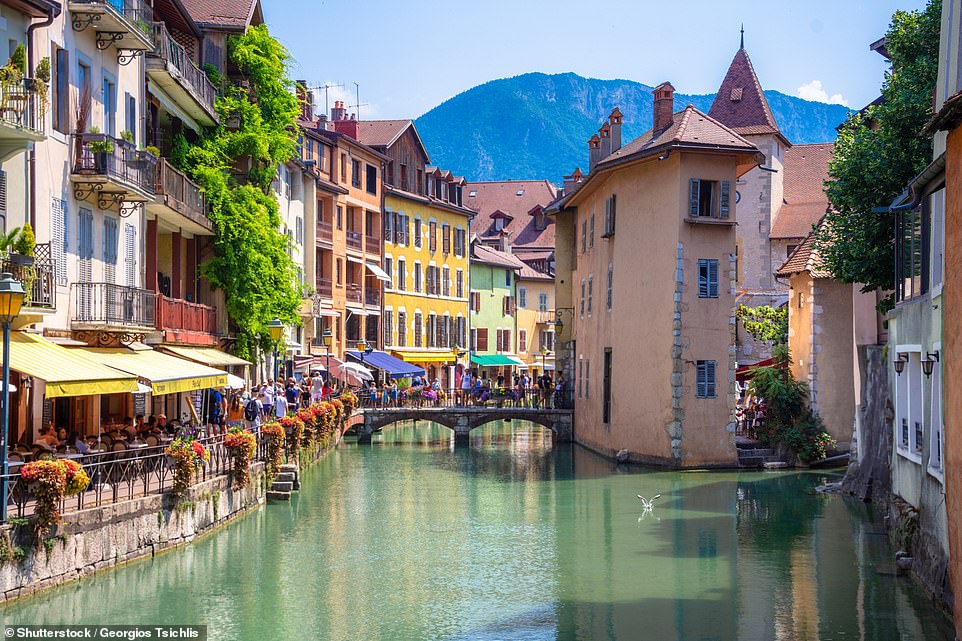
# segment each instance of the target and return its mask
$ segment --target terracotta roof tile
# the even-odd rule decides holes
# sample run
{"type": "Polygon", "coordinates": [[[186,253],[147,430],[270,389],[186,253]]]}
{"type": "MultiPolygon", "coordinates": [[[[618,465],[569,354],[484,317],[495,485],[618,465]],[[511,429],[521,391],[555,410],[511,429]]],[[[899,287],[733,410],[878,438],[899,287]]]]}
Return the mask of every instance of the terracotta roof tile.
{"type": "Polygon", "coordinates": [[[525,269],[527,265],[512,255],[484,245],[478,242],[474,242],[471,246],[471,261],[517,270],[525,269]]]}
{"type": "Polygon", "coordinates": [[[833,143],[797,145],[786,150],[783,159],[783,204],[778,213],[770,234],[771,239],[804,238],[821,219],[829,207],[828,199],[824,192],[824,181],[828,179],[828,168],[833,154],[833,143]]]}
{"type": "Polygon", "coordinates": [[[550,274],[540,271],[525,263],[525,265],[517,274],[517,279],[528,280],[532,280],[553,281],[555,277],[550,274]]]}
{"type": "Polygon", "coordinates": [[[709,111],[709,115],[742,135],[779,133],[778,127],[748,55],[744,49],[738,49],[709,111]]]}
{"type": "Polygon", "coordinates": [[[243,27],[247,25],[259,6],[259,0],[183,0],[184,5],[194,22],[201,24],[208,24],[224,26],[243,27]]]}
{"type": "Polygon", "coordinates": [[[820,258],[813,245],[814,234],[810,232],[805,239],[778,270],[775,275],[780,278],[786,278],[794,274],[809,272],[813,278],[831,278],[831,274],[820,267],[820,258]]]}
{"type": "Polygon", "coordinates": [[[515,181],[485,182],[469,182],[464,187],[464,204],[479,214],[472,224],[477,226],[473,231],[482,237],[493,237],[498,235],[490,215],[499,210],[512,218],[503,229],[508,232],[513,248],[520,250],[526,247],[554,247],[555,239],[555,219],[547,215],[545,228],[539,231],[536,226],[536,217],[529,214],[536,206],[546,207],[555,197],[558,191],[554,184],[546,180],[519,180],[515,181]]]}
{"type": "Polygon", "coordinates": [[[409,126],[413,125],[411,119],[405,120],[385,120],[359,121],[359,133],[360,141],[369,146],[375,147],[382,146],[386,147],[393,143],[406,129],[409,126]]]}
{"type": "Polygon", "coordinates": [[[617,151],[598,162],[597,167],[601,167],[606,164],[646,150],[674,144],[702,145],[744,149],[748,151],[756,151],[756,147],[726,126],[692,106],[689,105],[682,110],[673,114],[673,123],[652,139],[652,130],[646,132],[617,151]]]}

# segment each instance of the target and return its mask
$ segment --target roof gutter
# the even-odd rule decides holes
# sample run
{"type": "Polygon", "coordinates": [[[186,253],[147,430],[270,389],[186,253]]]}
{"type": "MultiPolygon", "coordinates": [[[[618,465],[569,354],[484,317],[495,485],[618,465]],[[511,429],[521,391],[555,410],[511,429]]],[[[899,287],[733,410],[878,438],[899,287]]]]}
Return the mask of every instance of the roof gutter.
{"type": "MultiPolygon", "coordinates": [[[[36,68],[35,57],[35,49],[33,45],[33,35],[36,30],[50,26],[54,20],[61,12],[61,6],[57,3],[48,3],[47,8],[47,17],[38,22],[31,22],[26,31],[27,67],[28,74],[36,68]]],[[[36,181],[36,151],[34,145],[31,145],[27,153],[28,177],[28,212],[27,219],[35,230],[37,226],[36,214],[37,206],[36,181]]]]}
{"type": "MultiPolygon", "coordinates": [[[[920,205],[921,201],[936,191],[944,187],[945,183],[945,176],[946,156],[944,151],[940,156],[931,163],[910,182],[905,192],[896,198],[888,208],[880,208],[882,213],[889,212],[895,213],[912,210],[920,205]],[[904,202],[910,195],[912,200],[904,202]]],[[[872,213],[879,213],[876,209],[872,213]]]]}

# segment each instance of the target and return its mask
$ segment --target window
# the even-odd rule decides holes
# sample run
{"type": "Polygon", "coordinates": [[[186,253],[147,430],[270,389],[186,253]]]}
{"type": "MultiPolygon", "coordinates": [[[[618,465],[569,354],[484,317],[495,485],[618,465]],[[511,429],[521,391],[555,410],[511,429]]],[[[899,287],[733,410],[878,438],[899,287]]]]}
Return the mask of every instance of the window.
{"type": "Polygon", "coordinates": [[[394,242],[393,229],[394,231],[393,223],[395,214],[386,211],[384,218],[384,242],[393,244],[394,242]]]}
{"type": "Polygon", "coordinates": [[[436,222],[432,221],[429,224],[428,234],[429,232],[429,252],[435,253],[437,249],[437,226],[436,222]]]}
{"type": "Polygon", "coordinates": [[[128,93],[125,93],[125,100],[124,104],[125,110],[125,128],[133,134],[133,141],[136,145],[139,119],[138,117],[136,98],[128,93]]]}
{"type": "Polygon", "coordinates": [[[921,462],[924,412],[922,391],[925,378],[921,366],[921,353],[917,351],[908,351],[896,348],[896,358],[906,355],[909,359],[902,373],[896,375],[896,424],[897,428],[896,441],[898,451],[912,460],[921,462]]]}
{"type": "Polygon", "coordinates": [[[469,349],[473,351],[477,351],[477,329],[472,327],[470,334],[470,344],[469,349]]]}
{"type": "Polygon", "coordinates": [[[924,201],[921,208],[899,213],[896,220],[896,296],[898,301],[910,300],[927,293],[929,270],[925,267],[929,262],[930,254],[929,245],[930,221],[928,201],[924,201]]]}
{"type": "Polygon", "coordinates": [[[413,272],[414,278],[414,291],[420,293],[422,290],[422,278],[423,278],[421,265],[419,263],[415,263],[413,272]]]}
{"type": "Polygon", "coordinates": [[[502,315],[505,316],[514,316],[514,301],[512,296],[503,296],[502,315]]]}
{"type": "Polygon", "coordinates": [[[295,222],[295,240],[297,244],[304,245],[304,221],[302,217],[296,217],[295,222]]]}
{"type": "Polygon", "coordinates": [[[352,172],[351,174],[352,178],[351,182],[353,187],[360,187],[361,181],[361,177],[360,160],[351,159],[351,166],[352,172]]]}
{"type": "Polygon", "coordinates": [[[449,254],[451,250],[450,226],[445,223],[442,227],[442,252],[445,254],[449,254]]]}
{"type": "Polygon", "coordinates": [[[578,369],[578,381],[577,385],[578,389],[578,397],[581,398],[583,397],[583,378],[584,364],[583,357],[579,356],[578,369]]]}
{"type": "Polygon", "coordinates": [[[527,331],[524,329],[518,329],[518,353],[527,353],[527,331]]]}
{"type": "Polygon", "coordinates": [[[53,125],[55,130],[62,133],[69,133],[70,127],[70,93],[69,70],[69,52],[65,49],[57,48],[55,54],[55,76],[54,80],[53,115],[54,121],[53,125]]]}
{"type": "Polygon", "coordinates": [[[589,238],[589,248],[593,248],[595,232],[595,216],[593,212],[590,219],[589,238]]]}
{"type": "Polygon", "coordinates": [[[385,347],[394,345],[392,332],[393,328],[393,311],[385,309],[383,317],[383,339],[385,347]]]}
{"type": "Polygon", "coordinates": [[[587,315],[590,317],[592,313],[593,287],[593,275],[589,275],[588,282],[587,305],[587,315]]]}
{"type": "Polygon", "coordinates": [[[603,374],[603,423],[607,424],[611,422],[611,391],[612,357],[612,348],[608,347],[604,349],[603,374]]]}
{"type": "Polygon", "coordinates": [[[587,220],[582,221],[581,235],[581,252],[584,253],[587,249],[587,220]]]}
{"type": "Polygon", "coordinates": [[[699,259],[698,264],[698,298],[718,298],[718,261],[715,259],[699,259]]]}
{"type": "Polygon", "coordinates": [[[69,251],[69,239],[67,233],[69,229],[69,206],[67,201],[57,198],[51,198],[50,216],[51,238],[51,254],[57,285],[68,285],[65,254],[69,251]]]}
{"type": "Polygon", "coordinates": [[[609,238],[613,236],[615,232],[616,206],[616,197],[613,193],[609,198],[605,200],[605,217],[603,238],[609,238]]]}
{"type": "Polygon", "coordinates": [[[343,259],[337,258],[335,261],[335,271],[336,283],[339,287],[343,285],[343,259]]]}
{"type": "Polygon", "coordinates": [[[414,221],[414,245],[417,249],[422,247],[422,223],[421,219],[417,218],[414,221]]]}
{"type": "Polygon", "coordinates": [[[526,288],[522,287],[518,287],[518,308],[523,309],[527,308],[526,301],[526,288]]]}
{"type": "Polygon", "coordinates": [[[90,66],[82,62],[78,62],[77,71],[77,85],[79,97],[86,105],[87,112],[92,118],[92,113],[91,104],[93,89],[91,85],[92,79],[90,66]]]}
{"type": "Polygon", "coordinates": [[[407,327],[406,322],[406,313],[399,311],[397,315],[397,346],[401,347],[405,347],[407,343],[406,342],[407,327]]]}
{"type": "Polygon", "coordinates": [[[464,272],[460,269],[456,271],[456,298],[464,298],[464,272]]]}
{"type": "Polygon", "coordinates": [[[696,398],[716,398],[716,361],[710,360],[700,360],[696,362],[696,398]]]}
{"type": "Polygon", "coordinates": [[[368,164],[366,167],[366,189],[367,193],[375,195],[377,194],[377,168],[368,164]]]}
{"type": "Polygon", "coordinates": [[[730,181],[713,181],[694,178],[690,179],[689,212],[689,217],[710,217],[726,219],[729,217],[730,201],[730,181]]]}
{"type": "Polygon", "coordinates": [[[496,351],[501,352],[512,352],[511,334],[511,330],[503,329],[497,329],[496,332],[497,336],[496,337],[497,342],[496,351]]]}
{"type": "Polygon", "coordinates": [[[585,304],[586,284],[584,279],[582,279],[581,282],[580,308],[580,316],[584,318],[585,310],[585,304]]]}
{"type": "Polygon", "coordinates": [[[457,345],[463,348],[467,343],[467,325],[466,318],[459,316],[456,320],[457,341],[457,345]]]}
{"type": "Polygon", "coordinates": [[[797,245],[793,244],[788,244],[786,250],[786,259],[790,257],[794,252],[797,247],[797,245]]]}
{"type": "Polygon", "coordinates": [[[451,287],[450,268],[446,266],[442,268],[442,288],[441,295],[445,297],[450,297],[451,293],[451,287]]]}
{"type": "Polygon", "coordinates": [[[104,112],[103,132],[110,136],[116,137],[117,93],[117,86],[115,81],[107,77],[103,77],[102,100],[104,112]]]}
{"type": "Polygon", "coordinates": [[[472,291],[470,294],[470,308],[471,312],[476,313],[480,313],[480,292],[476,291],[472,291]]]}
{"type": "Polygon", "coordinates": [[[384,257],[384,270],[390,280],[386,284],[387,289],[393,289],[394,285],[393,263],[393,259],[390,257],[384,257]]]}
{"type": "Polygon", "coordinates": [[[343,208],[340,204],[336,208],[336,227],[339,231],[343,229],[343,208]]]}
{"type": "Polygon", "coordinates": [[[423,331],[422,322],[422,316],[420,312],[415,312],[414,317],[414,347],[422,347],[422,335],[423,331]]]}
{"type": "Polygon", "coordinates": [[[544,292],[540,292],[538,298],[538,312],[548,312],[548,294],[544,292]]]}
{"type": "Polygon", "coordinates": [[[543,347],[549,351],[554,351],[554,344],[555,332],[548,330],[541,330],[539,339],[540,339],[539,347],[543,347]]]}
{"type": "Polygon", "coordinates": [[[124,238],[125,242],[126,258],[125,271],[126,269],[126,284],[130,287],[138,287],[137,273],[137,259],[139,252],[139,247],[137,241],[137,228],[131,224],[126,224],[124,238]]]}
{"type": "Polygon", "coordinates": [[[511,270],[505,270],[505,286],[507,287],[511,287],[512,283],[512,274],[511,270]]]}
{"type": "Polygon", "coordinates": [[[930,262],[931,271],[930,284],[935,289],[943,284],[944,265],[945,223],[945,189],[938,191],[931,196],[930,208],[931,214],[931,222],[932,250],[930,262]]]}
{"type": "Polygon", "coordinates": [[[584,374],[585,386],[585,397],[586,399],[590,398],[590,359],[586,359],[585,362],[584,374]]]}
{"type": "Polygon", "coordinates": [[[455,248],[454,252],[457,257],[464,257],[466,249],[466,230],[462,229],[455,229],[455,248]]]}
{"type": "Polygon", "coordinates": [[[943,472],[943,443],[944,429],[942,411],[942,388],[940,362],[936,361],[933,365],[933,371],[930,379],[931,383],[929,446],[929,457],[928,464],[929,470],[940,476],[943,472]]]}
{"type": "Polygon", "coordinates": [[[396,289],[400,291],[405,291],[406,287],[406,260],[399,257],[397,265],[397,276],[396,289]]]}
{"type": "Polygon", "coordinates": [[[472,332],[476,334],[475,345],[476,343],[476,350],[481,352],[488,351],[488,328],[477,328],[475,331],[473,328],[472,332]]]}
{"type": "Polygon", "coordinates": [[[347,155],[342,153],[341,155],[340,170],[340,182],[346,182],[347,178],[346,179],[347,173],[347,155]]]}
{"type": "Polygon", "coordinates": [[[118,219],[110,216],[105,216],[103,230],[103,259],[106,264],[112,265],[116,265],[118,261],[118,239],[118,219]]]}
{"type": "Polygon", "coordinates": [[[607,274],[606,301],[606,305],[607,311],[611,311],[613,304],[613,265],[609,263],[607,274]]]}

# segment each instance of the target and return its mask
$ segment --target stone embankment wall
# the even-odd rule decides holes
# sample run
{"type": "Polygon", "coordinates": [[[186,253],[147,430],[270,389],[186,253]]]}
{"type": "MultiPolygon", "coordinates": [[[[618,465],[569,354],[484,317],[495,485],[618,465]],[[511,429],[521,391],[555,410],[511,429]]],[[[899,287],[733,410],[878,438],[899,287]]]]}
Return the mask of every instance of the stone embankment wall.
{"type": "MultiPolygon", "coordinates": [[[[187,543],[217,528],[265,501],[265,476],[263,463],[252,465],[252,481],[250,486],[241,490],[231,489],[229,477],[225,476],[199,483],[192,488],[189,497],[178,506],[168,494],[156,494],[114,504],[92,508],[66,514],[55,536],[37,549],[30,549],[27,555],[19,561],[9,561],[0,568],[0,601],[16,599],[53,586],[70,581],[187,543]]],[[[31,546],[30,526],[3,525],[3,529],[14,545],[31,546]]]]}

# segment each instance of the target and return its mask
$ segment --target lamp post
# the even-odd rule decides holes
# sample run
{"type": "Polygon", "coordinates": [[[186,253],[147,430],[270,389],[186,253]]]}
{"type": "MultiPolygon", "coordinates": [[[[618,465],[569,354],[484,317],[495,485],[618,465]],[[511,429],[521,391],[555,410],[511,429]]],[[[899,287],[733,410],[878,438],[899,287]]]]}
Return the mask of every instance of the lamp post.
{"type": "Polygon", "coordinates": [[[322,333],[322,340],[326,350],[326,371],[328,382],[330,379],[330,351],[333,340],[333,335],[331,330],[328,326],[322,333]]]}
{"type": "Polygon", "coordinates": [[[0,273],[0,321],[3,325],[3,342],[2,395],[0,395],[0,446],[2,466],[2,479],[0,479],[0,499],[2,503],[0,510],[0,522],[6,522],[7,518],[8,486],[8,477],[9,470],[7,437],[8,433],[9,413],[10,348],[10,338],[11,324],[18,316],[25,297],[25,292],[20,282],[14,279],[11,273],[0,273]]]}
{"type": "Polygon", "coordinates": [[[542,376],[546,371],[546,356],[550,350],[546,346],[542,345],[539,350],[542,356],[542,376]]]}
{"type": "Polygon", "coordinates": [[[274,342],[274,373],[273,377],[276,385],[278,378],[278,344],[284,333],[284,326],[282,321],[277,317],[276,317],[268,323],[268,330],[271,337],[274,342]]]}

